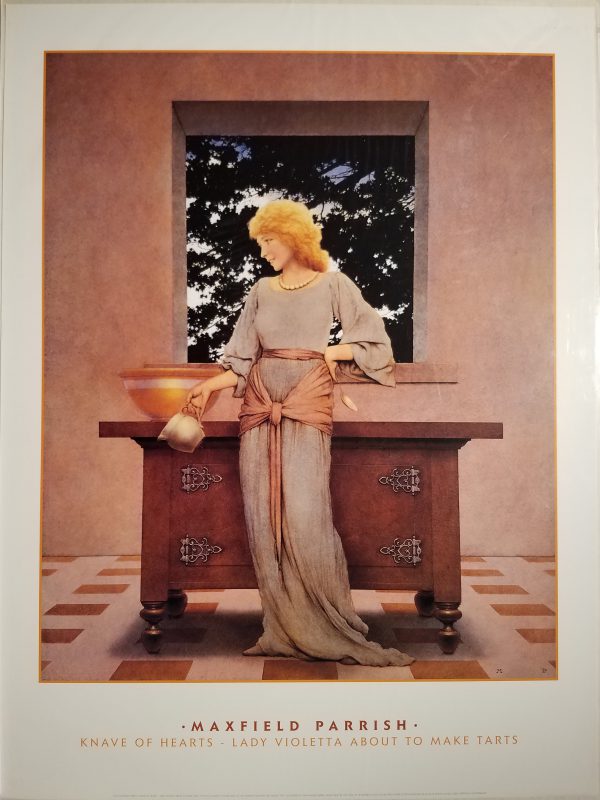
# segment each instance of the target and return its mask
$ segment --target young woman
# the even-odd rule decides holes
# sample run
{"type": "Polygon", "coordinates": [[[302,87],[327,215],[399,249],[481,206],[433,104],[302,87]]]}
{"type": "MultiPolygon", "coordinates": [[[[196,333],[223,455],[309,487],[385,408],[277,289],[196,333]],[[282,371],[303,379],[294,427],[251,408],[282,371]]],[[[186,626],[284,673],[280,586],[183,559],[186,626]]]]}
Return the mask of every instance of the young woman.
{"type": "Polygon", "coordinates": [[[345,274],[328,270],[328,253],[320,248],[321,233],[304,204],[278,199],[261,208],[250,222],[248,230],[277,275],[259,280],[251,288],[221,362],[227,371],[193,387],[188,397],[201,416],[211,392],[234,386],[234,397],[244,397],[240,414],[240,474],[248,536],[264,613],[264,633],[246,655],[288,656],[306,660],[321,659],[376,666],[408,665],[414,658],[366,639],[368,628],[355,611],[351,597],[347,566],[339,535],[333,525],[329,483],[330,469],[331,422],[336,362],[344,361],[365,378],[389,386],[395,385],[391,344],[379,314],[365,301],[356,285],[345,274]],[[339,345],[327,346],[334,317],[340,320],[344,335],[339,345]]]}

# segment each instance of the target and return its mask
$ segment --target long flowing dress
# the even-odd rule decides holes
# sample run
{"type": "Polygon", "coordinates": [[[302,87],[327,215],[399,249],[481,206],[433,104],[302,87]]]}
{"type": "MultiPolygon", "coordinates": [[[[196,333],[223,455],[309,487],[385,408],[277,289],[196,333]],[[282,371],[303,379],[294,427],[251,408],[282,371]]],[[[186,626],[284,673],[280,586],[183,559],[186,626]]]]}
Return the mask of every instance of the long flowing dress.
{"type": "MultiPolygon", "coordinates": [[[[320,429],[283,416],[280,423],[281,457],[281,543],[280,562],[274,550],[270,507],[269,424],[265,421],[240,436],[240,475],[248,537],[263,610],[263,634],[247,654],[292,657],[305,660],[332,660],[376,666],[407,665],[415,659],[393,648],[386,649],[365,637],[369,628],[357,614],[351,598],[347,564],[341,541],[333,523],[330,490],[331,437],[320,429]]],[[[364,300],[357,286],[341,272],[326,272],[305,288],[290,292],[274,289],[267,278],[259,279],[250,290],[220,363],[238,375],[233,396],[244,397],[249,374],[255,363],[271,401],[280,402],[319,361],[261,357],[264,349],[299,348],[325,353],[334,317],[341,322],[343,333],[342,344],[351,344],[355,368],[372,380],[388,386],[394,385],[391,344],[380,315],[364,300]]]]}

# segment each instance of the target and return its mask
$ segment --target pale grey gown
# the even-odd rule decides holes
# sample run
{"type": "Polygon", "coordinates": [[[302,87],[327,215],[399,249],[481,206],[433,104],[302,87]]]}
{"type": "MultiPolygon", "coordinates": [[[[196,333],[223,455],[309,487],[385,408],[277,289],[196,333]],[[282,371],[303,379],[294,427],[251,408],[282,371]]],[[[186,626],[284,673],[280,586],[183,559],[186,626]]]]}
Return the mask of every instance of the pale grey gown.
{"type": "MultiPolygon", "coordinates": [[[[285,417],[281,421],[282,471],[282,540],[281,567],[277,563],[270,520],[269,438],[267,421],[247,431],[240,438],[240,474],[248,536],[264,614],[263,631],[252,654],[294,657],[305,660],[323,659],[377,666],[410,664],[414,659],[393,648],[385,649],[379,644],[365,638],[369,628],[356,613],[351,597],[346,559],[339,535],[333,526],[330,489],[330,436],[314,427],[285,417]]],[[[343,331],[342,343],[351,345],[355,363],[370,379],[389,385],[395,385],[389,367],[392,349],[380,315],[364,300],[357,286],[341,272],[328,272],[306,288],[290,292],[273,289],[265,277],[252,286],[220,363],[238,375],[234,396],[243,398],[247,377],[253,364],[258,360],[261,378],[272,400],[281,402],[293,386],[319,361],[261,358],[262,349],[299,348],[325,352],[334,317],[340,320],[343,331]]]]}

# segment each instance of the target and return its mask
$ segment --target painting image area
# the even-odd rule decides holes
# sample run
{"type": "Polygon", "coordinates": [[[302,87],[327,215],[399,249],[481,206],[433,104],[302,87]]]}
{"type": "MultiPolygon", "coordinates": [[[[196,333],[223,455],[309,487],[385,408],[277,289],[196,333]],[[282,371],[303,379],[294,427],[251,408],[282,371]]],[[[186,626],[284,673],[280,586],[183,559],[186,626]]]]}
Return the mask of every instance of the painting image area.
{"type": "Polygon", "coordinates": [[[46,54],[44,125],[44,356],[40,680],[44,682],[373,681],[549,680],[557,678],[555,509],[553,56],[367,53],[55,52],[46,54]],[[200,442],[186,448],[198,429],[190,397],[202,407],[200,442]],[[160,433],[176,414],[187,434],[160,433]]]}

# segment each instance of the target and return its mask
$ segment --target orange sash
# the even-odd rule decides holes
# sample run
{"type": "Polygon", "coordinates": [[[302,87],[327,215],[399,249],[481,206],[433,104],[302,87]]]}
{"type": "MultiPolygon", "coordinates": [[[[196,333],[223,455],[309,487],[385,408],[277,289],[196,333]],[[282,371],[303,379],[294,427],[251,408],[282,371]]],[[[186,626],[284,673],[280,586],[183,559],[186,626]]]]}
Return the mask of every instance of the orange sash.
{"type": "Polygon", "coordinates": [[[331,436],[332,430],[333,394],[333,382],[321,352],[301,349],[276,349],[263,351],[262,356],[303,360],[321,358],[321,362],[308,372],[289,392],[282,402],[273,402],[261,379],[258,363],[254,364],[249,374],[240,413],[240,435],[265,421],[269,422],[270,515],[278,562],[281,563],[281,547],[282,529],[281,508],[282,504],[281,489],[281,438],[280,421],[284,416],[315,427],[331,436]]]}

